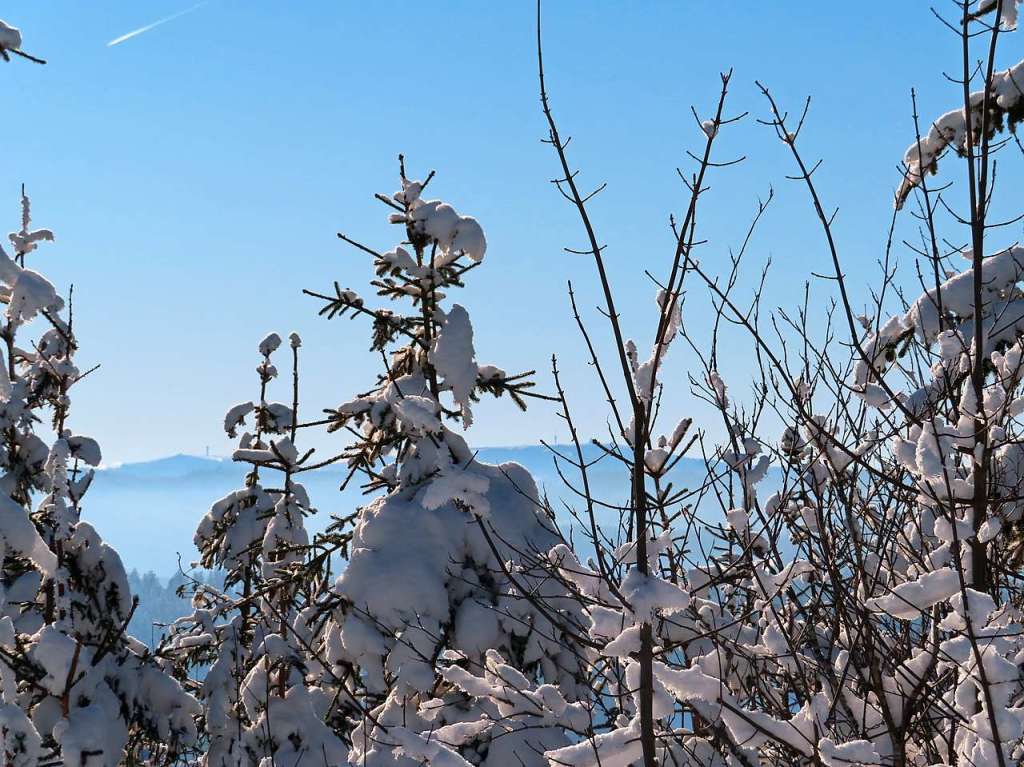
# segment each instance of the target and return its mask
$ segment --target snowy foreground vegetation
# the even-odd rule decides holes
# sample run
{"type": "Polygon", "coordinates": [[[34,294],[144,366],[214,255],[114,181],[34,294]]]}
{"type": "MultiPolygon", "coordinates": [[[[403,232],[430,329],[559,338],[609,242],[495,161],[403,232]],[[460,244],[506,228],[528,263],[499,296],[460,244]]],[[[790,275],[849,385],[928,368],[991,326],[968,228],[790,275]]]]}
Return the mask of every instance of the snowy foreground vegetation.
{"type": "MultiPolygon", "coordinates": [[[[624,338],[599,234],[541,82],[542,103],[561,191],[580,222],[600,285],[600,315],[592,328],[571,303],[596,382],[607,396],[609,435],[583,445],[555,362],[547,396],[534,387],[534,373],[512,373],[478,358],[470,315],[457,300],[488,252],[482,225],[433,194],[432,174],[416,181],[401,165],[399,191],[378,197],[393,228],[390,250],[342,239],[372,261],[378,275],[367,294],[340,287],[307,292],[325,318],[362,318],[383,367],[374,381],[325,412],[300,410],[303,341],[271,332],[255,347],[252,397],[229,408],[222,427],[237,440],[238,487],[196,518],[196,563],[218,576],[184,581],[192,608],[153,650],[126,632],[137,605],[119,556],[89,523],[89,487],[101,447],[74,429],[69,390],[90,372],[78,368],[71,305],[33,266],[51,231],[32,228],[29,200],[23,196],[21,225],[0,255],[0,427],[2,431],[0,666],[2,764],[20,767],[183,764],[211,767],[505,767],[965,765],[1006,767],[1024,762],[1024,435],[1023,252],[991,216],[995,157],[1023,151],[1011,132],[1024,114],[1024,63],[997,72],[995,51],[1016,27],[1016,0],[983,0],[949,23],[963,39],[963,99],[950,113],[920,125],[904,161],[893,215],[915,216],[923,236],[910,274],[897,275],[888,249],[866,313],[855,312],[827,211],[799,145],[807,114],[792,116],[763,88],[763,124],[776,135],[811,203],[834,269],[835,307],[768,314],[736,288],[745,247],[717,274],[699,256],[698,211],[710,177],[732,163],[716,152],[716,139],[738,122],[726,112],[728,73],[712,111],[700,116],[687,205],[671,222],[676,244],[659,268],[648,342],[624,338]],[[505,396],[524,410],[533,397],[554,400],[575,443],[553,456],[576,501],[572,525],[563,525],[524,467],[482,463],[466,439],[477,401],[505,396]],[[718,337],[693,339],[681,308],[683,288],[709,292],[719,323],[740,328],[758,359],[750,402],[717,371],[718,337]],[[659,377],[667,354],[692,356],[690,386],[717,411],[726,440],[712,445],[700,423],[663,423],[660,406],[676,394],[659,377]],[[340,465],[370,500],[311,536],[305,522],[316,506],[302,479],[340,465]],[[696,487],[677,487],[671,473],[686,454],[703,458],[707,477],[696,487]],[[623,501],[594,495],[596,463],[619,470],[623,501]],[[338,439],[338,454],[322,456],[302,446],[309,429],[326,429],[338,439]],[[591,340],[610,333],[612,355],[591,340]]],[[[0,24],[0,54],[18,53],[22,34],[0,24]]],[[[748,240],[768,203],[761,203],[749,227],[748,240]]]]}

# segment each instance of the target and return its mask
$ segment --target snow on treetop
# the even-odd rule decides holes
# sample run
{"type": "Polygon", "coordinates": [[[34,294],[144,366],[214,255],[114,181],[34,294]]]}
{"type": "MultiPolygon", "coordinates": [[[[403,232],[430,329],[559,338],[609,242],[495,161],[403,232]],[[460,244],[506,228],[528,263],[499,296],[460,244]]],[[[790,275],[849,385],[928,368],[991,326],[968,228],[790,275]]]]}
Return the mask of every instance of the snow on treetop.
{"type": "MultiPolygon", "coordinates": [[[[58,311],[64,306],[63,301],[56,293],[54,286],[42,275],[32,270],[24,268],[9,257],[0,246],[0,280],[6,287],[8,308],[6,314],[7,318],[15,323],[27,322],[33,318],[41,311],[50,310],[58,311]]],[[[12,241],[22,254],[34,249],[38,241],[54,239],[50,230],[39,230],[35,232],[25,232],[24,227],[22,233],[10,235],[12,241]]],[[[23,197],[23,205],[27,206],[27,197],[23,197]]],[[[22,223],[27,225],[27,213],[22,223]]]]}
{"type": "Polygon", "coordinates": [[[482,228],[475,218],[461,215],[449,204],[439,200],[421,200],[419,195],[424,183],[403,181],[403,192],[397,192],[394,199],[407,203],[409,216],[396,214],[391,217],[392,222],[411,224],[414,231],[436,242],[441,255],[434,257],[434,266],[439,267],[451,263],[461,255],[465,255],[475,262],[482,260],[486,251],[486,239],[482,228]]]}
{"type": "Polygon", "coordinates": [[[278,349],[281,343],[281,337],[276,333],[270,333],[262,340],[259,346],[259,353],[265,356],[268,356],[278,349]]]}
{"type": "Polygon", "coordinates": [[[31,222],[31,200],[23,191],[21,200],[22,212],[22,226],[19,232],[13,232],[8,235],[16,253],[24,255],[34,251],[40,241],[54,241],[54,233],[49,229],[41,229],[33,230],[29,229],[31,222]]]}
{"type": "Polygon", "coordinates": [[[0,49],[11,50],[20,50],[22,43],[22,37],[19,29],[8,24],[0,19],[0,49]]]}

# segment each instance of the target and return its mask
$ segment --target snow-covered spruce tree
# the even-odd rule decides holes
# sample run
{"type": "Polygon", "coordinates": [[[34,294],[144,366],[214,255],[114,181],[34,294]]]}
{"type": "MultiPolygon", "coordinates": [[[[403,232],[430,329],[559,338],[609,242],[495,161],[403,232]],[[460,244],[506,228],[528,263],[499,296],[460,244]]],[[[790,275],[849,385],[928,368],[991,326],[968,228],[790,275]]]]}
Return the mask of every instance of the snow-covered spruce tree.
{"type": "Polygon", "coordinates": [[[232,459],[250,466],[242,488],[217,501],[201,521],[194,538],[202,567],[223,573],[223,589],[193,580],[193,614],[175,623],[160,653],[175,660],[182,675],[199,668],[203,673],[196,684],[202,702],[205,748],[199,762],[206,767],[261,767],[283,765],[334,767],[347,762],[348,748],[325,723],[337,703],[317,682],[321,666],[312,645],[315,629],[309,625],[323,611],[318,608],[321,557],[306,561],[310,546],[303,519],[314,511],[305,488],[296,480],[313,451],[300,454],[296,445],[299,403],[299,335],[289,335],[291,359],[290,404],[268,400],[268,389],[279,373],[271,358],[281,345],[281,337],[273,332],[259,344],[259,400],[234,405],[225,416],[224,429],[233,438],[251,415],[254,431],[242,433],[232,459]]]}
{"type": "Polygon", "coordinates": [[[547,700],[560,709],[579,695],[583,648],[574,633],[577,616],[555,614],[565,589],[529,565],[560,539],[540,503],[532,477],[518,464],[481,464],[458,431],[471,425],[473,404],[481,394],[509,395],[521,408],[532,394],[528,374],[513,375],[477,361],[468,311],[448,298],[485,256],[486,242],[480,225],[448,204],[422,198],[427,183],[407,179],[403,163],[399,193],[377,197],[392,209],[390,220],[402,228],[404,242],[385,253],[353,243],[372,258],[379,278],[372,283],[378,295],[408,309],[370,309],[356,293],[336,286],[333,295],[310,293],[326,302],[322,314],[366,316],[373,321],[371,349],[381,354],[385,368],[369,391],[328,412],[329,428],[356,438],[343,454],[351,470],[365,474],[367,490],[382,493],[357,512],[348,551],[348,563],[332,590],[337,605],[320,641],[331,679],[341,679],[350,698],[352,763],[372,767],[421,765],[541,765],[543,751],[566,744],[565,729],[536,702],[512,716],[502,702],[480,699],[465,687],[467,679],[488,677],[490,684],[539,683],[547,700]]]}
{"type": "Polygon", "coordinates": [[[22,228],[9,236],[15,257],[0,249],[0,301],[7,305],[0,322],[0,435],[0,562],[0,734],[4,766],[69,765],[76,767],[115,767],[122,764],[160,764],[173,762],[180,750],[195,741],[198,703],[156,663],[145,644],[125,634],[134,607],[122,561],[82,516],[84,498],[101,457],[99,445],[91,438],[74,434],[70,426],[70,390],[83,376],[73,361],[77,346],[69,311],[49,280],[25,265],[40,243],[54,239],[49,229],[31,229],[29,199],[22,194],[22,228]]]}

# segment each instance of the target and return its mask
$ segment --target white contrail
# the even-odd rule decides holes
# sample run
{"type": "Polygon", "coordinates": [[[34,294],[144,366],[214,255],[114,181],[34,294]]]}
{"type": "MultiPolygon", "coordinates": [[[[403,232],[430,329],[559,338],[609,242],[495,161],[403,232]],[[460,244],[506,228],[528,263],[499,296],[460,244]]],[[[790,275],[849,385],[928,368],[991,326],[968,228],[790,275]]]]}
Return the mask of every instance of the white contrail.
{"type": "Polygon", "coordinates": [[[114,39],[107,43],[107,47],[112,47],[142,34],[162,25],[192,12],[207,4],[208,0],[203,0],[190,7],[127,33],[114,39]]]}

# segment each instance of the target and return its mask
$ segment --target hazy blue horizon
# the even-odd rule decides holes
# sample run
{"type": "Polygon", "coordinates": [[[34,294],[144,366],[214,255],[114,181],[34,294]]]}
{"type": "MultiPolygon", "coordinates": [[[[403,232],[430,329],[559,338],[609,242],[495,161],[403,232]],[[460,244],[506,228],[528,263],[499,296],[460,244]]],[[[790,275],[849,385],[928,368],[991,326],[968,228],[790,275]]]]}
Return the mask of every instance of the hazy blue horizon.
{"type": "MultiPolygon", "coordinates": [[[[579,223],[548,181],[557,173],[537,101],[533,3],[473,4],[270,3],[211,0],[186,14],[110,48],[107,42],[190,7],[190,2],[103,0],[86,5],[40,0],[8,4],[2,18],[23,30],[25,50],[50,60],[44,68],[17,60],[1,69],[8,106],[18,114],[8,122],[8,154],[0,181],[0,226],[17,227],[19,185],[27,183],[38,225],[54,228],[58,241],[32,258],[63,291],[73,282],[81,365],[103,365],[77,388],[73,428],[100,439],[108,464],[172,454],[231,453],[220,424],[228,406],[255,397],[256,345],[267,331],[303,335],[303,411],[313,415],[371,387],[377,369],[362,322],[324,321],[301,288],[329,289],[334,280],[367,294],[370,263],[334,237],[338,230],[385,249],[399,238],[373,194],[397,189],[397,153],[404,152],[414,176],[438,169],[431,192],[480,220],[489,238],[488,258],[458,300],[472,311],[478,357],[513,371],[537,368],[542,389],[550,390],[550,355],[557,352],[583,434],[602,435],[606,410],[588,369],[567,306],[566,281],[571,278],[597,337],[604,344],[591,263],[560,249],[581,243],[579,223]]],[[[784,179],[792,162],[768,129],[754,122],[767,111],[753,80],[760,79],[792,111],[814,96],[803,138],[807,158],[825,160],[816,177],[828,205],[841,207],[835,230],[858,304],[885,245],[899,160],[913,136],[909,92],[915,86],[925,120],[956,105],[957,88],[940,75],[960,45],[921,4],[862,7],[794,1],[782,13],[766,4],[549,2],[545,11],[545,51],[553,105],[586,187],[610,182],[593,206],[628,330],[649,344],[654,294],[641,269],[664,269],[673,245],[666,219],[685,199],[675,169],[702,138],[689,112],[692,103],[705,117],[717,98],[720,71],[734,67],[728,112],[752,114],[721,137],[720,159],[747,155],[743,166],[714,172],[702,216],[705,265],[719,269],[741,240],[758,201],[773,186],[777,197],[749,251],[751,265],[774,261],[765,296],[769,306],[794,304],[811,272],[828,270],[826,250],[802,188],[784,179]]],[[[526,417],[506,400],[480,406],[469,439],[473,444],[506,445],[567,438],[550,406],[534,406],[526,417]]],[[[665,379],[675,392],[668,415],[707,412],[685,393],[693,356],[680,344],[668,361],[665,379]]],[[[751,363],[747,345],[730,343],[721,360],[728,381],[742,395],[751,363]]],[[[687,327],[700,339],[709,326],[706,303],[694,287],[685,311],[687,327]]],[[[913,236],[913,219],[904,215],[898,235],[913,236]]],[[[831,287],[818,280],[814,294],[824,301],[831,287]]],[[[1016,240],[1020,224],[998,235],[1016,240]]]]}

